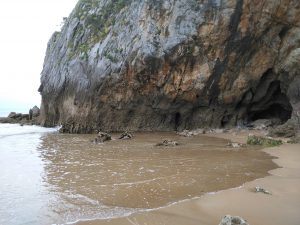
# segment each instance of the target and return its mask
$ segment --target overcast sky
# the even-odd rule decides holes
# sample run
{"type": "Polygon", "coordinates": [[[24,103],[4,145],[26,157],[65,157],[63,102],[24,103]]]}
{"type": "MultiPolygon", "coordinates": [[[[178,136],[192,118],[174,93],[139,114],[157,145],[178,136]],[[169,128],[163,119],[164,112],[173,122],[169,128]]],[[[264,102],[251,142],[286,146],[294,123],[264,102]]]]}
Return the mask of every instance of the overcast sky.
{"type": "Polygon", "coordinates": [[[60,29],[60,25],[63,17],[67,17],[71,12],[78,0],[3,0],[0,4],[0,69],[0,108],[17,108],[16,105],[20,107],[29,107],[40,104],[40,96],[37,91],[39,86],[42,67],[48,40],[54,31],[60,29]]]}

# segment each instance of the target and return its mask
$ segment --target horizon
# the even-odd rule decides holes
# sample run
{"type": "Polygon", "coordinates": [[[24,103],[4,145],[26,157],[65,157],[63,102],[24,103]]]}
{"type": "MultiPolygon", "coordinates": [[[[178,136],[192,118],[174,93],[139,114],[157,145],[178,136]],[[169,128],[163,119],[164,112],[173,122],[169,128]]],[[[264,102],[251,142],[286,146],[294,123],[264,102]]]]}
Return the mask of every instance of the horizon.
{"type": "Polygon", "coordinates": [[[55,0],[30,0],[26,1],[18,0],[6,1],[1,5],[0,14],[0,25],[5,32],[0,36],[0,45],[1,51],[0,55],[1,67],[0,78],[1,76],[0,91],[0,111],[9,110],[13,111],[19,109],[29,109],[36,105],[40,108],[41,98],[38,90],[40,83],[40,76],[43,66],[44,59],[48,42],[52,34],[56,31],[60,31],[63,17],[68,17],[75,6],[78,0],[67,0],[63,1],[55,0]]]}

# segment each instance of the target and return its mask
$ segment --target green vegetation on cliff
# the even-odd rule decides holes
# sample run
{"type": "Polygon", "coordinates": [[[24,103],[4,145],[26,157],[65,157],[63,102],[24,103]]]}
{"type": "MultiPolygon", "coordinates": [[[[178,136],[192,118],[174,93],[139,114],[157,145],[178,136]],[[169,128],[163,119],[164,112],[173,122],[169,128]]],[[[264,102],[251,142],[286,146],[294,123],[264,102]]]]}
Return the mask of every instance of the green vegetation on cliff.
{"type": "Polygon", "coordinates": [[[78,53],[83,53],[82,59],[86,59],[87,52],[90,47],[97,43],[101,42],[109,33],[112,27],[115,23],[116,17],[120,11],[132,2],[132,0],[113,0],[107,1],[104,5],[100,5],[103,1],[95,0],[80,0],[77,5],[74,12],[75,17],[77,17],[80,22],[78,26],[77,31],[74,36],[74,37],[80,34],[82,34],[85,29],[89,30],[88,34],[89,34],[88,38],[84,42],[74,45],[74,38],[70,41],[69,45],[70,51],[69,58],[71,58],[78,53]]]}

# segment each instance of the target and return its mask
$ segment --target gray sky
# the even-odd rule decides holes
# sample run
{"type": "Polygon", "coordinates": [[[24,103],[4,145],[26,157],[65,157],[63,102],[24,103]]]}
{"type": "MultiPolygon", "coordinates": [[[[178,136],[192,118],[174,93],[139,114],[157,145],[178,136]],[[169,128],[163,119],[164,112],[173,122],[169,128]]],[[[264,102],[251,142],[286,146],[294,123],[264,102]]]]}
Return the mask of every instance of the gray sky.
{"type": "Polygon", "coordinates": [[[40,74],[42,69],[47,43],[50,37],[55,30],[59,30],[62,18],[68,16],[77,3],[77,0],[8,0],[0,2],[0,27],[1,31],[0,36],[0,108],[17,108],[16,105],[19,107],[29,107],[40,104],[40,96],[37,91],[40,81],[40,74]]]}

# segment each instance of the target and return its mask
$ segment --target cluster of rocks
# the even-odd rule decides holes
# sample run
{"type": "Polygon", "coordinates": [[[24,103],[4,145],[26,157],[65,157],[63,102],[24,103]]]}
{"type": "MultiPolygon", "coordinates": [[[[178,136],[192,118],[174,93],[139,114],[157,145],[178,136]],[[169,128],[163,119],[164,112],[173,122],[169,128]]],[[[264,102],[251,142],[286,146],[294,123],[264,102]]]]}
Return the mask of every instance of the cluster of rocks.
{"type": "MultiPolygon", "coordinates": [[[[257,136],[249,135],[247,143],[249,145],[261,145],[267,147],[276,146],[281,144],[285,142],[289,143],[294,144],[300,143],[300,127],[292,119],[283,124],[280,124],[280,121],[274,118],[275,119],[260,119],[250,123],[242,126],[238,126],[237,128],[229,129],[202,129],[188,130],[184,130],[180,132],[177,132],[178,135],[186,137],[190,137],[203,134],[213,133],[217,134],[222,133],[228,133],[226,132],[236,133],[242,130],[255,130],[264,131],[265,134],[262,136],[257,136]],[[283,140],[285,141],[279,140],[283,138],[290,138],[287,140],[283,140]]],[[[239,143],[233,142],[229,142],[226,147],[237,148],[245,147],[246,145],[239,143]]]]}
{"type": "MultiPolygon", "coordinates": [[[[96,144],[100,143],[104,143],[105,142],[110,141],[112,140],[112,136],[108,133],[104,132],[99,131],[101,132],[98,132],[97,136],[92,142],[96,144]]],[[[133,135],[127,131],[123,132],[125,133],[122,133],[118,139],[124,140],[127,139],[132,139],[133,137],[133,135]]]]}
{"type": "Polygon", "coordinates": [[[289,143],[300,143],[300,128],[296,122],[292,119],[288,120],[286,123],[282,124],[279,123],[281,122],[275,119],[271,120],[266,119],[262,119],[260,120],[255,121],[248,126],[249,129],[263,130],[267,132],[267,136],[269,137],[278,138],[290,138],[289,143]]]}
{"type": "MultiPolygon", "coordinates": [[[[97,137],[93,140],[91,141],[95,144],[97,144],[107,142],[113,140],[111,135],[109,133],[103,132],[99,131],[101,132],[98,132],[97,137]]],[[[176,141],[170,140],[163,140],[163,141],[156,144],[155,146],[170,147],[178,146],[180,144],[176,141]]],[[[118,139],[123,140],[132,139],[133,137],[134,136],[130,133],[126,131],[120,135],[118,139]]]]}
{"type": "Polygon", "coordinates": [[[34,106],[34,107],[30,109],[28,114],[14,112],[10,112],[8,116],[6,117],[1,117],[0,119],[0,123],[9,123],[13,124],[18,123],[21,125],[39,125],[39,121],[40,109],[36,106],[34,106]]]}

